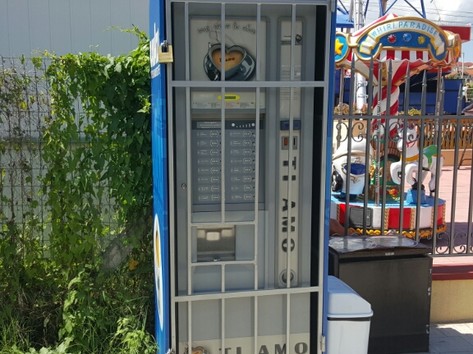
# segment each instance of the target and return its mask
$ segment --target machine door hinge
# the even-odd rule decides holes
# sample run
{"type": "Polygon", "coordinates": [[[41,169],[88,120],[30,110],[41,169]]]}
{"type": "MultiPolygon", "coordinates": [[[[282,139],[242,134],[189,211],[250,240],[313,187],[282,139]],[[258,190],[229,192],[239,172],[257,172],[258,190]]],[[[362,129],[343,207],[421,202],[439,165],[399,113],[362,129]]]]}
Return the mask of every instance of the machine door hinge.
{"type": "Polygon", "coordinates": [[[326,350],[326,337],[323,335],[321,335],[320,340],[320,348],[321,352],[325,352],[326,350]]]}

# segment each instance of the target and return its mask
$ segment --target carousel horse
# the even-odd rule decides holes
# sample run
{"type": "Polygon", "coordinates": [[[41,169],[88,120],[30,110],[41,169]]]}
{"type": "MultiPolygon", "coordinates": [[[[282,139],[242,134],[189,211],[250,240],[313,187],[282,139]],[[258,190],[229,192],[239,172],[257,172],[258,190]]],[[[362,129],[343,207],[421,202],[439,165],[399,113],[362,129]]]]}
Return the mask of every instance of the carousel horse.
{"type": "MultiPolygon", "coordinates": [[[[398,138],[397,147],[399,151],[406,150],[405,157],[405,165],[404,169],[405,177],[405,181],[411,185],[420,187],[426,177],[428,172],[432,173],[429,183],[430,196],[434,196],[436,187],[435,180],[438,162],[440,165],[440,172],[443,165],[443,157],[437,155],[437,145],[432,145],[425,147],[422,151],[422,160],[421,173],[419,173],[419,153],[420,153],[418,145],[419,139],[419,134],[415,125],[411,125],[400,127],[398,131],[398,138]],[[403,129],[407,129],[406,134],[406,140],[404,143],[403,134],[403,129]]],[[[390,164],[390,170],[392,181],[397,184],[401,184],[402,168],[402,160],[390,164]]]]}

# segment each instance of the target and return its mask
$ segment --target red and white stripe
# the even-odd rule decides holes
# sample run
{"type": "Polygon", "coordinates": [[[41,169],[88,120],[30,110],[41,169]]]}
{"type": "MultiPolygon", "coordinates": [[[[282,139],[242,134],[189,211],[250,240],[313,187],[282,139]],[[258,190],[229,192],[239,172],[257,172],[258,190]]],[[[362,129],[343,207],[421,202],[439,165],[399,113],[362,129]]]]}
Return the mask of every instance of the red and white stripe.
{"type": "Polygon", "coordinates": [[[382,61],[393,60],[407,60],[411,62],[415,62],[419,60],[425,63],[430,62],[429,54],[427,50],[418,51],[398,50],[382,50],[379,55],[378,60],[382,61]]]}

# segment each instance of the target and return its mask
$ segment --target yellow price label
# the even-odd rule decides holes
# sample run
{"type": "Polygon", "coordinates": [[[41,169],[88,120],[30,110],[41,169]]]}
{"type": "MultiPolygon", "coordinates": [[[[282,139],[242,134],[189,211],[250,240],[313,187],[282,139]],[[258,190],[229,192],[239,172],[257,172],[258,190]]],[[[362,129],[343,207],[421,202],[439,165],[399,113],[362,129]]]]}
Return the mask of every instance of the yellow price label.
{"type": "MultiPolygon", "coordinates": [[[[240,100],[240,96],[236,94],[226,94],[224,95],[225,101],[236,101],[240,100]]],[[[222,100],[222,96],[220,94],[217,98],[218,100],[222,100]]]]}

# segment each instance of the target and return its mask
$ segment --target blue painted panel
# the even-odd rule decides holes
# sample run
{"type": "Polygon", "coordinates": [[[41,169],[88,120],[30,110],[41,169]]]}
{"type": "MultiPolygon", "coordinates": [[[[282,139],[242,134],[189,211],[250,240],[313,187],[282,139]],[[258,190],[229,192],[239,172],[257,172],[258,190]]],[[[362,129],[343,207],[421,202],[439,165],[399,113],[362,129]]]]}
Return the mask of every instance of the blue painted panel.
{"type": "Polygon", "coordinates": [[[152,147],[153,169],[153,198],[155,219],[154,228],[155,278],[156,300],[156,338],[158,343],[159,353],[163,354],[167,352],[170,347],[170,305],[169,258],[169,217],[168,194],[168,152],[166,96],[165,66],[157,63],[157,48],[164,38],[164,0],[150,0],[150,27],[149,31],[151,40],[150,47],[150,56],[152,76],[151,88],[152,92],[152,147]]]}
{"type": "MultiPolygon", "coordinates": [[[[324,228],[324,249],[323,247],[324,258],[323,285],[324,283],[323,302],[322,332],[326,337],[327,333],[328,321],[328,268],[328,253],[329,231],[330,216],[331,194],[331,168],[326,168],[325,173],[325,194],[324,207],[325,211],[324,228]]],[[[335,69],[335,50],[334,46],[335,42],[335,36],[337,21],[336,13],[332,13],[330,33],[330,45],[326,54],[329,58],[329,73],[340,71],[335,69]]],[[[330,99],[327,104],[327,132],[333,132],[333,121],[334,101],[330,99]]],[[[326,139],[326,166],[331,166],[332,154],[332,134],[327,134],[326,139]]],[[[334,86],[336,77],[332,75],[325,79],[328,81],[328,97],[334,97],[335,91],[337,86],[334,86]]]]}

